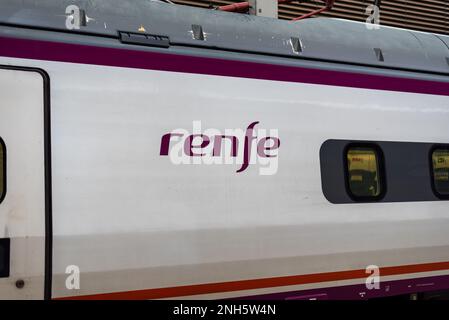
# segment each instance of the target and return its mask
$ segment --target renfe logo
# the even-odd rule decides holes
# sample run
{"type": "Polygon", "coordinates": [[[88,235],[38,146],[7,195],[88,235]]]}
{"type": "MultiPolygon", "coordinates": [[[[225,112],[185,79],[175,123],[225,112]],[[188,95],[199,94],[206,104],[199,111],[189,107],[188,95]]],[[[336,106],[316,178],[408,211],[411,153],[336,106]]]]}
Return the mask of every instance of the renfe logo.
{"type": "Polygon", "coordinates": [[[278,169],[278,152],[280,145],[280,141],[277,129],[269,129],[269,136],[266,129],[254,129],[260,123],[257,121],[251,123],[246,129],[226,129],[224,134],[217,129],[210,128],[202,132],[201,127],[201,121],[193,121],[193,133],[183,129],[176,129],[169,133],[163,135],[161,139],[160,156],[169,156],[173,164],[237,164],[242,166],[235,172],[239,173],[245,171],[249,165],[258,163],[260,165],[259,172],[260,175],[274,175],[278,169]]]}

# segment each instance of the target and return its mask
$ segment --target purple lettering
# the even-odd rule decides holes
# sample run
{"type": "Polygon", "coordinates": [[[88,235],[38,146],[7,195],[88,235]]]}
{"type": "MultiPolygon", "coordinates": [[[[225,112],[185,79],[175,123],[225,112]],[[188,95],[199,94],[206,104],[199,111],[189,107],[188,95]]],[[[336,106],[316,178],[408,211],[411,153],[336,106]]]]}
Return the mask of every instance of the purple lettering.
{"type": "Polygon", "coordinates": [[[278,149],[280,146],[280,141],[278,138],[274,137],[266,137],[261,139],[258,143],[257,150],[259,156],[265,158],[276,157],[276,155],[270,155],[265,153],[265,151],[274,150],[278,149]],[[273,145],[267,146],[266,144],[267,141],[273,141],[273,145]]]}
{"type": "Polygon", "coordinates": [[[242,167],[236,172],[239,173],[245,171],[249,164],[249,163],[251,156],[251,150],[250,145],[251,147],[252,141],[257,137],[253,136],[254,127],[260,122],[258,121],[251,123],[248,127],[246,131],[245,139],[244,152],[243,162],[242,167]]]}
{"type": "Polygon", "coordinates": [[[224,137],[224,139],[229,138],[232,143],[231,157],[236,157],[238,152],[238,141],[237,137],[233,136],[227,136],[224,135],[220,136],[214,136],[214,141],[213,156],[221,156],[222,143],[223,139],[224,137]]]}
{"type": "Polygon", "coordinates": [[[209,137],[205,135],[201,134],[192,134],[185,140],[184,145],[184,153],[190,156],[204,156],[204,153],[194,153],[192,149],[196,148],[200,148],[200,149],[204,148],[209,145],[210,141],[209,137]],[[200,145],[195,145],[194,146],[193,141],[196,137],[200,137],[202,140],[200,145]]]}
{"type": "Polygon", "coordinates": [[[168,156],[170,140],[172,136],[181,137],[184,135],[180,133],[168,133],[164,135],[163,135],[161,140],[160,155],[163,156],[168,156]]]}

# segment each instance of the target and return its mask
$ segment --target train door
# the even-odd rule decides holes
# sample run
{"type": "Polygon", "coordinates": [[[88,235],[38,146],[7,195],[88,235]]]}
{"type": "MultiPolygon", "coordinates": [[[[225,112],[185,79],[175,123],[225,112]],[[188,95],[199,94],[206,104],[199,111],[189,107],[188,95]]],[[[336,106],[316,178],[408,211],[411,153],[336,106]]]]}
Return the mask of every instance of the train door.
{"type": "Polygon", "coordinates": [[[45,237],[49,226],[49,199],[47,194],[49,190],[48,183],[48,166],[46,125],[48,89],[47,77],[41,72],[34,70],[14,69],[0,66],[0,252],[0,299],[42,299],[49,295],[45,293],[49,285],[46,277],[46,266],[49,252],[49,239],[45,237]]]}

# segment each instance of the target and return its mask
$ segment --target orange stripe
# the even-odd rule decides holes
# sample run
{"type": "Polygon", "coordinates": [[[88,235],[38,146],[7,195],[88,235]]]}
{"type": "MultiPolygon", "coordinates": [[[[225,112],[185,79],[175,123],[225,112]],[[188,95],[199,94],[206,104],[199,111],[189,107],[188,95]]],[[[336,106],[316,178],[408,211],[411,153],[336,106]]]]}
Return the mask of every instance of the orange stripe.
{"type": "MultiPolygon", "coordinates": [[[[203,284],[180,286],[176,287],[160,288],[100,294],[57,298],[57,300],[79,299],[82,300],[139,300],[169,298],[194,295],[226,292],[267,288],[286,286],[299,285],[324,282],[366,278],[367,276],[365,269],[354,270],[301,275],[267,278],[203,284]]],[[[449,262],[439,262],[437,263],[432,263],[408,265],[400,266],[384,267],[380,269],[380,276],[387,276],[445,270],[449,269],[449,262]]]]}

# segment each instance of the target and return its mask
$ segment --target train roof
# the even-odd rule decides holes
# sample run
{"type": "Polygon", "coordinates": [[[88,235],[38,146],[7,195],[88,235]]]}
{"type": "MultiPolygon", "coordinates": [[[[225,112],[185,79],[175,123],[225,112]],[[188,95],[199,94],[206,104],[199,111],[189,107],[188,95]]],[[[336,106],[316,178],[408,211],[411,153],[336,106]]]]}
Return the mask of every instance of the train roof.
{"type": "Polygon", "coordinates": [[[382,26],[377,29],[369,29],[366,24],[339,19],[323,18],[313,18],[302,20],[297,22],[203,9],[148,0],[3,0],[0,3],[0,25],[32,27],[33,28],[113,38],[119,38],[119,32],[139,32],[139,28],[149,34],[167,37],[170,46],[190,46],[299,58],[348,63],[449,74],[449,36],[440,35],[382,26]],[[66,8],[70,5],[76,5],[86,13],[87,23],[78,30],[68,30],[66,26],[66,8]]]}

